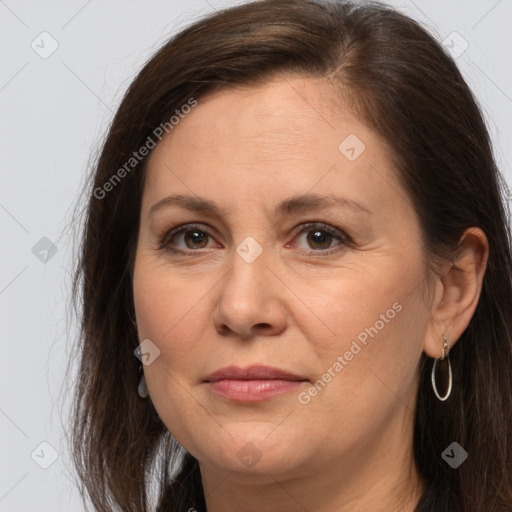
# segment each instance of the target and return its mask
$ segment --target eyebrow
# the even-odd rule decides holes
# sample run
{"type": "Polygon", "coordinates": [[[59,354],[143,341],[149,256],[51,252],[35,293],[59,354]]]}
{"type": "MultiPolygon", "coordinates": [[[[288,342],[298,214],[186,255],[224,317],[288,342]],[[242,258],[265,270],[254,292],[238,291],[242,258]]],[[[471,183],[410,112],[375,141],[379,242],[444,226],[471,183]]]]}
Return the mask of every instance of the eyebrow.
{"type": "MultiPolygon", "coordinates": [[[[324,195],[312,194],[306,194],[304,195],[291,197],[283,201],[277,205],[274,212],[276,216],[281,216],[304,212],[315,209],[341,207],[368,214],[372,214],[371,210],[362,204],[350,199],[336,196],[331,194],[324,195]]],[[[215,202],[196,196],[177,194],[167,196],[153,205],[148,212],[150,216],[156,212],[169,207],[175,206],[192,211],[204,213],[219,217],[227,216],[228,210],[217,205],[215,202]]]]}

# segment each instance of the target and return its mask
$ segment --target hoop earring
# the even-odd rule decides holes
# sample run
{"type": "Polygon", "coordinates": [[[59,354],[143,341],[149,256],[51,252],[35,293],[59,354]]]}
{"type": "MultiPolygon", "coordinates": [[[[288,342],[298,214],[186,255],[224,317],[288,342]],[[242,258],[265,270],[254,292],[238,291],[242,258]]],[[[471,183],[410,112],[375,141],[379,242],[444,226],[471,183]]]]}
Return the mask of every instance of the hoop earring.
{"type": "Polygon", "coordinates": [[[139,373],[140,379],[138,384],[137,391],[139,396],[144,399],[148,397],[149,393],[147,388],[144,374],[142,368],[142,364],[140,364],[139,367],[139,373]]]}
{"type": "Polygon", "coordinates": [[[432,385],[433,390],[436,396],[440,401],[444,401],[450,396],[452,388],[452,371],[451,364],[449,358],[449,350],[450,348],[447,342],[447,338],[443,335],[443,351],[441,357],[435,359],[432,369],[431,377],[432,385]],[[445,367],[441,369],[445,380],[444,385],[445,383],[446,392],[444,396],[441,396],[438,391],[436,381],[436,370],[438,361],[443,361],[445,362],[439,365],[445,367]]]}

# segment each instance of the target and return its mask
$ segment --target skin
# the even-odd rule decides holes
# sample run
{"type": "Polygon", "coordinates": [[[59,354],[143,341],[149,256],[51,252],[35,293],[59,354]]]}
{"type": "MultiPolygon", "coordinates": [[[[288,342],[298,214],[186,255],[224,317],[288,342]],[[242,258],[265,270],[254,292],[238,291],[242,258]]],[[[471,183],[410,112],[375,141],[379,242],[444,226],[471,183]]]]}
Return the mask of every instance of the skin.
{"type": "Polygon", "coordinates": [[[200,99],[197,105],[154,150],[149,159],[142,204],[134,276],[134,299],[140,340],[151,339],[161,353],[144,371],[150,398],[163,422],[183,446],[199,460],[208,511],[413,511],[425,486],[415,471],[412,452],[413,414],[418,383],[417,367],[422,351],[431,357],[441,357],[443,333],[452,347],[467,326],[478,302],[489,249],[483,231],[473,227],[463,234],[458,265],[444,261],[436,273],[428,272],[420,239],[420,226],[412,205],[396,178],[386,143],[339,102],[335,102],[328,84],[316,79],[293,76],[274,79],[262,86],[218,91],[200,99]],[[256,403],[238,403],[216,396],[203,381],[214,370],[230,365],[264,364],[281,368],[307,379],[296,390],[256,403]],[[311,209],[277,216],[273,208],[288,197],[307,194],[331,194],[358,202],[371,213],[343,207],[311,209]],[[168,205],[150,214],[150,208],[171,193],[197,196],[216,202],[223,210],[221,217],[168,205]],[[354,340],[397,303],[402,307],[353,357],[338,373],[331,368],[350,348],[354,340]],[[168,244],[186,251],[177,255],[158,246],[169,228],[198,223],[203,239],[182,233],[167,239],[168,244]],[[344,232],[352,241],[346,245],[338,235],[315,238],[316,227],[297,233],[306,222],[320,222],[344,232]],[[349,135],[354,133],[366,149],[352,162],[337,147],[349,135]],[[306,391],[330,369],[335,375],[306,405],[298,400],[298,393],[306,391]],[[259,244],[263,252],[250,263],[236,252],[248,235],[259,244]],[[240,450],[253,456],[252,463],[236,455],[240,450]]]}

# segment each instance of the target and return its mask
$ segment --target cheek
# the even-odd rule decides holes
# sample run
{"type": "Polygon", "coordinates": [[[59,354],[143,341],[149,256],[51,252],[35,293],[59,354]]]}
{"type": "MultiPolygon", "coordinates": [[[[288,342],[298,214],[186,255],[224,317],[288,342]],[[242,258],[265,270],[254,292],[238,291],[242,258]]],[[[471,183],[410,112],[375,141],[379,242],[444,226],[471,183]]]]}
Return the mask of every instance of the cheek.
{"type": "Polygon", "coordinates": [[[211,310],[213,306],[211,302],[211,288],[213,283],[207,279],[202,280],[197,278],[191,279],[177,275],[161,264],[156,265],[152,258],[142,256],[136,265],[133,279],[134,300],[139,340],[150,339],[161,351],[154,363],[144,368],[149,391],[155,390],[156,395],[176,396],[169,387],[192,384],[200,377],[201,371],[207,361],[208,353],[216,349],[208,345],[213,337],[210,332],[205,334],[205,330],[212,330],[211,310]]]}
{"type": "Polygon", "coordinates": [[[407,401],[415,382],[417,364],[421,355],[423,337],[428,323],[428,310],[422,298],[423,291],[420,266],[403,271],[391,264],[356,274],[346,279],[332,280],[328,289],[324,287],[321,294],[318,289],[310,289],[309,296],[315,305],[317,316],[322,320],[324,336],[319,336],[304,322],[299,329],[307,333],[318,361],[317,370],[318,385],[310,392],[315,396],[310,399],[324,405],[333,403],[341,413],[341,421],[346,424],[348,418],[342,417],[349,410],[371,420],[371,414],[385,404],[395,402],[398,396],[407,401]],[[344,405],[340,410],[340,400],[344,405]]]}
{"type": "MultiPolygon", "coordinates": [[[[294,283],[294,290],[308,307],[300,315],[298,308],[302,306],[296,301],[294,320],[298,323],[299,330],[308,334],[307,338],[314,347],[319,358],[327,362],[326,358],[342,354],[349,350],[355,341],[362,349],[375,345],[383,357],[390,352],[399,352],[401,343],[410,335],[411,329],[417,333],[421,332],[421,319],[425,320],[427,311],[418,296],[421,291],[422,269],[418,266],[410,265],[408,269],[398,268],[396,257],[380,257],[360,265],[336,269],[320,282],[310,279],[299,280],[294,283]]],[[[358,350],[356,345],[353,352],[358,350]]]]}
{"type": "Polygon", "coordinates": [[[204,319],[199,322],[199,316],[204,315],[204,302],[199,300],[204,294],[197,285],[174,278],[161,267],[155,267],[152,261],[141,258],[137,264],[134,273],[134,302],[140,342],[149,338],[161,351],[152,364],[144,367],[146,382],[152,403],[164,423],[170,431],[179,433],[180,441],[188,444],[187,432],[190,426],[202,412],[187,390],[197,374],[203,354],[197,350],[203,347],[197,341],[201,339],[200,330],[204,324],[204,319]]]}
{"type": "Polygon", "coordinates": [[[365,303],[364,308],[348,307],[336,316],[334,310],[331,317],[332,325],[339,336],[331,338],[331,345],[316,345],[315,349],[318,360],[316,380],[299,396],[300,408],[308,419],[317,422],[325,435],[325,446],[347,446],[358,443],[354,440],[379,438],[384,427],[402,414],[406,416],[413,410],[416,393],[416,369],[421,353],[421,343],[425,320],[417,311],[415,306],[416,298],[398,294],[398,300],[391,303],[379,294],[365,303]],[[379,314],[385,315],[383,321],[379,314]]]}

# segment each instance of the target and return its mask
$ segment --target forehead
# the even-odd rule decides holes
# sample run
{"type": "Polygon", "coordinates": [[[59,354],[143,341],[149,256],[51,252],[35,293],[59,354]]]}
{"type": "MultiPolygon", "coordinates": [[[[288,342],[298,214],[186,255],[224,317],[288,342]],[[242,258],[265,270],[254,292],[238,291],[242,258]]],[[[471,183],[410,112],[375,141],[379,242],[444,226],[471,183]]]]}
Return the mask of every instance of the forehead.
{"type": "Polygon", "coordinates": [[[411,210],[407,205],[398,205],[407,196],[398,183],[391,161],[389,148],[384,140],[354,116],[350,108],[335,98],[333,89],[324,81],[300,77],[278,78],[260,86],[220,90],[198,99],[196,104],[162,140],[150,155],[144,189],[141,214],[145,218],[153,205],[167,196],[175,194],[194,195],[212,200],[232,217],[252,211],[257,216],[262,208],[272,212],[285,199],[306,194],[335,195],[367,205],[381,216],[381,222],[391,222],[393,215],[410,216],[411,210]]]}
{"type": "Polygon", "coordinates": [[[305,164],[317,161],[320,166],[350,163],[349,167],[355,168],[357,164],[344,158],[340,162],[341,150],[351,150],[350,144],[343,146],[343,141],[356,142],[355,151],[377,154],[380,164],[389,163],[389,151],[385,142],[354,116],[348,105],[344,106],[336,97],[334,90],[324,80],[301,77],[281,77],[259,86],[231,88],[214,92],[200,98],[196,107],[182,118],[151,154],[148,174],[166,162],[186,172],[188,168],[209,175],[214,173],[218,176],[227,169],[232,177],[249,170],[256,171],[260,179],[277,178],[276,172],[281,164],[294,165],[298,180],[305,164]]]}
{"type": "MultiPolygon", "coordinates": [[[[199,137],[214,138],[219,144],[229,146],[234,150],[243,141],[245,150],[255,147],[260,151],[270,150],[275,153],[281,146],[285,150],[292,150],[288,156],[317,147],[321,143],[320,149],[336,142],[338,128],[331,118],[333,111],[355,124],[360,124],[346,106],[340,109],[334,99],[334,93],[324,80],[300,77],[278,78],[257,87],[232,88],[224,91],[219,91],[199,100],[199,108],[183,126],[182,135],[186,137],[188,131],[192,131],[199,137]],[[215,130],[210,133],[204,123],[205,120],[209,121],[209,126],[215,125],[215,130]]],[[[361,123],[359,130],[368,131],[361,123]]]]}

